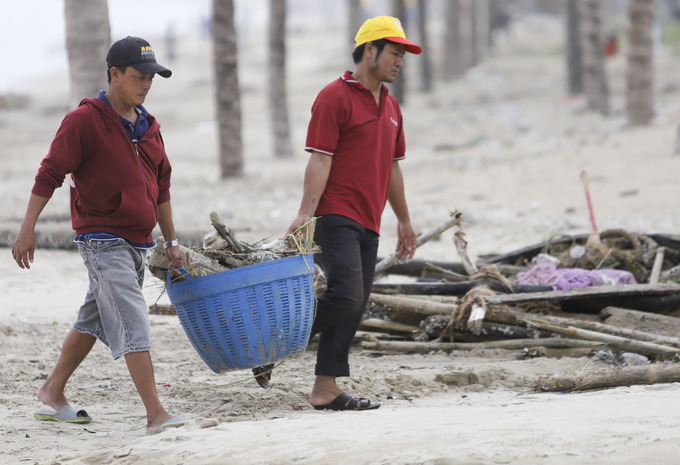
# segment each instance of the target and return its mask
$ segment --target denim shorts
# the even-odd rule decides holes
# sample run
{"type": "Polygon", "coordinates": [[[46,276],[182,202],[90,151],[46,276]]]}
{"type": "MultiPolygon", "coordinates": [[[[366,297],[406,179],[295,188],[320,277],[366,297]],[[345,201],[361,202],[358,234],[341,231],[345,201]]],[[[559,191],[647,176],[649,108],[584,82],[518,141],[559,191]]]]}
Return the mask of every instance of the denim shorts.
{"type": "Polygon", "coordinates": [[[83,304],[80,308],[77,319],[73,327],[76,331],[93,335],[110,348],[114,360],[127,353],[150,351],[150,328],[147,307],[142,290],[144,277],[146,250],[133,248],[124,239],[106,240],[90,240],[78,244],[79,250],[89,275],[89,288],[83,304]]]}

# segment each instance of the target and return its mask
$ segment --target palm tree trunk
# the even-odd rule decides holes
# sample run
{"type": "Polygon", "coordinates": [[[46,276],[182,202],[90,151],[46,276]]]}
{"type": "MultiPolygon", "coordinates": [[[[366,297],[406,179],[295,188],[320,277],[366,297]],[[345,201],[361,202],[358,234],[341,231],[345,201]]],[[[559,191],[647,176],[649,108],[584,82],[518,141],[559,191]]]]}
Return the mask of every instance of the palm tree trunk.
{"type": "Polygon", "coordinates": [[[241,125],[240,92],[238,78],[236,32],[235,34],[233,0],[213,0],[213,19],[212,26],[214,45],[214,63],[216,98],[219,139],[219,154],[222,178],[242,176],[243,172],[243,155],[241,125]]]}
{"type": "Polygon", "coordinates": [[[361,0],[348,0],[349,5],[348,6],[349,13],[348,24],[348,33],[349,37],[347,42],[349,45],[349,52],[351,56],[354,46],[354,41],[356,34],[363,23],[363,17],[361,5],[361,0]]]}
{"type": "Polygon", "coordinates": [[[270,0],[269,67],[269,100],[273,139],[273,151],[277,158],[291,158],[293,154],[291,143],[287,101],[286,76],[286,0],[270,0]]]}
{"type": "Polygon", "coordinates": [[[420,45],[423,49],[420,60],[421,78],[421,91],[428,92],[432,90],[432,74],[430,60],[430,53],[428,41],[427,26],[427,0],[417,0],[418,16],[417,14],[420,45]]]}
{"type": "Polygon", "coordinates": [[[446,2],[445,10],[446,26],[445,30],[444,47],[443,72],[445,80],[451,80],[460,76],[464,70],[464,58],[461,54],[462,48],[461,11],[462,13],[461,0],[450,0],[446,2]]]}
{"type": "Polygon", "coordinates": [[[569,95],[577,95],[583,93],[583,86],[581,66],[581,53],[579,27],[578,0],[567,0],[566,11],[566,35],[567,61],[566,65],[567,69],[567,85],[569,95]]]}
{"type": "Polygon", "coordinates": [[[602,6],[599,0],[579,0],[579,22],[581,38],[582,67],[584,91],[588,102],[588,107],[605,115],[609,113],[609,95],[605,67],[605,60],[602,27],[602,6]]]}
{"type": "MultiPolygon", "coordinates": [[[[406,76],[406,69],[402,69],[397,78],[390,86],[390,92],[398,101],[402,106],[405,102],[406,76]]],[[[404,0],[392,0],[392,8],[393,16],[397,18],[402,22],[402,26],[406,29],[405,6],[404,0]]]]}
{"type": "Polygon", "coordinates": [[[99,90],[106,89],[106,77],[104,60],[111,43],[111,36],[107,0],[64,0],[64,11],[66,34],[66,45],[69,63],[70,85],[70,108],[75,108],[83,98],[97,97],[99,90]]]}
{"type": "Polygon", "coordinates": [[[630,21],[628,65],[626,80],[627,88],[627,111],[629,125],[645,125],[651,122],[654,115],[654,101],[653,88],[654,84],[653,61],[654,57],[652,31],[654,20],[654,0],[630,0],[629,5],[629,17],[630,21]]]}

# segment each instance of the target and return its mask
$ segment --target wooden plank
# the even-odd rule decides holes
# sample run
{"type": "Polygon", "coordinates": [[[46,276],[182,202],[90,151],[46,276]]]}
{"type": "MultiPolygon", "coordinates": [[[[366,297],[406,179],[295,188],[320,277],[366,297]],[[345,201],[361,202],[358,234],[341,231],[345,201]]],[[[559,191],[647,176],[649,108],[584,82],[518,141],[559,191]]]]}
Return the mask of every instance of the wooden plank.
{"type": "Polygon", "coordinates": [[[541,301],[567,301],[609,297],[649,296],[680,295],[680,285],[676,284],[659,284],[655,285],[647,284],[627,284],[629,285],[611,286],[603,286],[569,289],[571,290],[557,290],[542,292],[529,292],[489,296],[484,297],[486,301],[489,305],[502,305],[541,301]]]}
{"type": "MultiPolygon", "coordinates": [[[[479,280],[468,281],[455,283],[398,283],[394,284],[386,283],[377,283],[373,285],[372,292],[379,294],[431,295],[443,295],[462,296],[475,287],[486,286],[495,291],[500,292],[509,292],[503,285],[495,281],[479,280]]],[[[513,284],[512,287],[513,292],[517,293],[544,292],[553,289],[549,286],[544,286],[513,284]]]]}

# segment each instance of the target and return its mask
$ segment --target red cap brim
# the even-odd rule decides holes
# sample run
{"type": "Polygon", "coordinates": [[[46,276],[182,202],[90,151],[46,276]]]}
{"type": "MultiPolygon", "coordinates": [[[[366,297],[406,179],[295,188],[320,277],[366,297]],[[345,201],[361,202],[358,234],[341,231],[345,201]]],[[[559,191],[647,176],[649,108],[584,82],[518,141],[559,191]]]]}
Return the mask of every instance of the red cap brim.
{"type": "Polygon", "coordinates": [[[400,37],[385,37],[386,40],[397,43],[402,44],[406,46],[406,51],[413,54],[419,54],[423,51],[421,47],[405,39],[400,37]]]}

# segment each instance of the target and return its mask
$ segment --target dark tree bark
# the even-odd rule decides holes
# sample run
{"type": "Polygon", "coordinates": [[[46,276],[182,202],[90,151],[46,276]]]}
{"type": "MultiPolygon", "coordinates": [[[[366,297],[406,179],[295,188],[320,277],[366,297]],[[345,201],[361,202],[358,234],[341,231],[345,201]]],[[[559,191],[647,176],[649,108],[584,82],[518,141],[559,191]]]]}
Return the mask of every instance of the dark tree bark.
{"type": "Polygon", "coordinates": [[[64,10],[66,34],[66,45],[68,56],[70,80],[70,108],[76,108],[82,99],[96,97],[99,91],[107,87],[105,58],[111,43],[111,36],[107,0],[64,0],[64,10]]]}
{"type": "MultiPolygon", "coordinates": [[[[404,66],[393,83],[390,84],[390,92],[398,101],[402,106],[405,102],[406,76],[406,70],[404,66]]],[[[405,13],[406,13],[404,0],[392,0],[392,6],[393,16],[397,18],[402,22],[402,26],[406,29],[406,20],[405,13]]]]}
{"type": "Polygon", "coordinates": [[[579,22],[581,42],[583,85],[589,108],[605,115],[609,113],[609,94],[605,66],[604,46],[602,26],[602,5],[599,0],[579,0],[579,22]]]}
{"type": "Polygon", "coordinates": [[[217,114],[219,138],[219,154],[222,178],[237,177],[243,175],[243,156],[241,126],[240,91],[238,79],[236,34],[234,24],[234,13],[233,0],[213,0],[213,16],[214,64],[217,114]]]}
{"type": "Polygon", "coordinates": [[[270,0],[269,67],[269,101],[272,133],[273,137],[273,152],[277,158],[291,158],[293,155],[288,114],[286,78],[286,0],[270,0]]]}
{"type": "Polygon", "coordinates": [[[354,47],[354,41],[356,34],[363,23],[363,17],[361,5],[361,0],[348,0],[349,6],[348,10],[349,15],[348,22],[348,39],[347,43],[350,44],[350,55],[354,47]]]}
{"type": "Polygon", "coordinates": [[[432,73],[430,59],[430,54],[427,30],[427,0],[418,0],[417,5],[418,9],[418,13],[417,15],[420,45],[423,50],[420,56],[419,61],[421,72],[421,90],[425,92],[430,92],[432,89],[432,73]]]}
{"type": "Polygon", "coordinates": [[[569,95],[577,95],[583,93],[583,86],[581,64],[581,54],[579,24],[578,5],[578,0],[567,0],[566,9],[566,47],[567,51],[566,56],[567,60],[566,64],[567,68],[567,89],[569,95]]]}
{"type": "Polygon", "coordinates": [[[628,65],[626,78],[627,92],[627,107],[628,123],[632,125],[645,125],[650,123],[654,116],[654,96],[653,92],[654,82],[653,60],[654,56],[652,32],[654,20],[654,0],[629,0],[629,15],[630,23],[628,65]]]}
{"type": "Polygon", "coordinates": [[[462,43],[461,14],[462,10],[461,5],[461,0],[450,0],[446,2],[445,13],[445,28],[443,68],[443,76],[445,80],[451,80],[460,76],[465,69],[464,64],[465,57],[461,53],[463,48],[462,43]]]}

